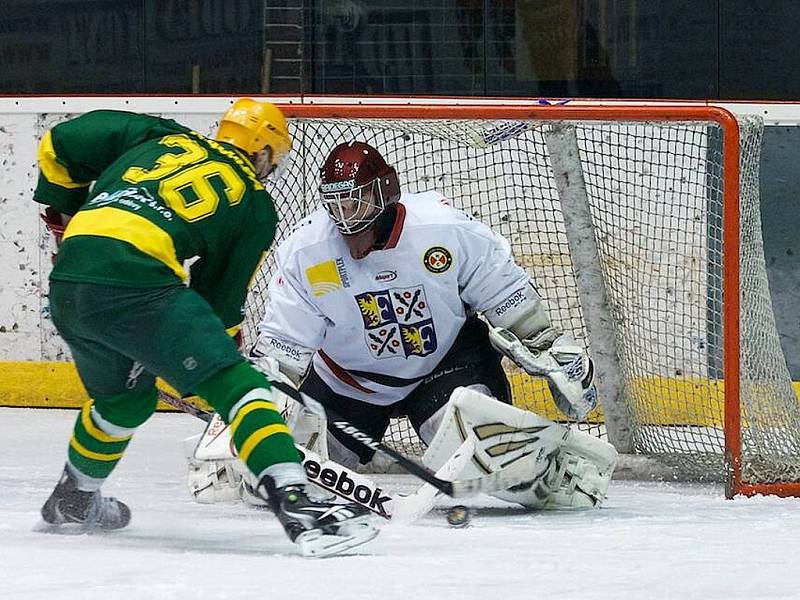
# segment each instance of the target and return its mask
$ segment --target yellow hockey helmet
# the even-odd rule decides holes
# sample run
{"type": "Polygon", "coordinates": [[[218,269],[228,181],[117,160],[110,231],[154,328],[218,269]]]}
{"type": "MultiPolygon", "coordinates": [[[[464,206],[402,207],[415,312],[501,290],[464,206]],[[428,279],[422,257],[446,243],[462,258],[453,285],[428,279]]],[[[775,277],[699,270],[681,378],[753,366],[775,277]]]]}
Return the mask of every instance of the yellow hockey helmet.
{"type": "Polygon", "coordinates": [[[259,102],[249,98],[240,98],[226,112],[221,119],[216,138],[220,141],[229,143],[250,154],[254,154],[269,146],[272,150],[271,162],[274,166],[278,166],[291,149],[292,141],[289,135],[285,116],[278,107],[271,103],[259,102]]]}

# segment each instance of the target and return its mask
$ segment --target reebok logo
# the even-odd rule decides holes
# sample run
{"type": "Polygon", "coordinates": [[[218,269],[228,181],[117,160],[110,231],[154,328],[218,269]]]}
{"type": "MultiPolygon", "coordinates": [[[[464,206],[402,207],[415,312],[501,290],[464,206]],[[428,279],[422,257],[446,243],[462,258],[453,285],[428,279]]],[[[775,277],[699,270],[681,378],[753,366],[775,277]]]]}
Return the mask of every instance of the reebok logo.
{"type": "Polygon", "coordinates": [[[380,487],[372,488],[366,485],[357,483],[349,477],[345,470],[338,471],[334,468],[324,467],[317,461],[309,458],[303,452],[303,464],[310,481],[332,492],[367,508],[384,518],[389,519],[390,517],[384,506],[385,502],[391,500],[390,496],[386,495],[380,487]]]}
{"type": "Polygon", "coordinates": [[[269,342],[271,346],[277,350],[286,354],[292,358],[296,360],[300,360],[301,356],[300,350],[294,346],[281,341],[271,337],[269,342]]]}
{"type": "Polygon", "coordinates": [[[515,307],[522,303],[526,298],[524,288],[515,291],[512,295],[508,297],[498,306],[494,310],[496,316],[501,316],[510,309],[515,307]]]}

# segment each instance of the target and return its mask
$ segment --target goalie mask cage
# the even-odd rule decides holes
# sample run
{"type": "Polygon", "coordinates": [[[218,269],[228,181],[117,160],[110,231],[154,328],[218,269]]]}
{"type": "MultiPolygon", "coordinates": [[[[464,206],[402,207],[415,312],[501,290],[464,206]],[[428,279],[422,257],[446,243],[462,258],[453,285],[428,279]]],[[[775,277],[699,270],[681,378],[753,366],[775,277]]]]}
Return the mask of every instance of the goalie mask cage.
{"type": "MultiPolygon", "coordinates": [[[[622,452],[646,456],[669,468],[673,477],[726,482],[726,495],[765,493],[800,496],[800,411],[778,339],[767,282],[760,223],[758,168],[763,125],[757,117],[738,120],[724,109],[698,106],[515,106],[285,105],[294,144],[292,163],[272,190],[281,218],[277,243],[286,236],[292,223],[318,206],[318,172],[328,152],[341,141],[362,140],[376,147],[397,171],[404,192],[440,191],[457,207],[486,223],[509,240],[518,263],[527,269],[545,301],[554,324],[584,342],[596,362],[601,406],[580,427],[607,438],[622,452]]],[[[554,419],[564,419],[554,409],[545,384],[508,367],[515,403],[554,419]]],[[[252,341],[263,307],[273,263],[269,257],[253,284],[244,331],[252,341]]],[[[408,422],[393,421],[386,441],[410,453],[408,422]]]]}

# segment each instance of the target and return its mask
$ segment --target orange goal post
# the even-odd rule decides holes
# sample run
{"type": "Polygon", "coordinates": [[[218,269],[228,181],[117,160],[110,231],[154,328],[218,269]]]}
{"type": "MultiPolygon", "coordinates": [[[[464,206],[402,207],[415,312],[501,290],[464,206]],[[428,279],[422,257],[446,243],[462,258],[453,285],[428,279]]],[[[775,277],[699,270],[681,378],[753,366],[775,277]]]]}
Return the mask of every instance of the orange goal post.
{"type": "MultiPolygon", "coordinates": [[[[318,206],[318,171],[327,153],[339,142],[358,139],[376,146],[397,170],[404,191],[438,190],[455,206],[478,218],[506,237],[543,296],[554,324],[584,342],[596,362],[601,407],[577,426],[611,441],[622,453],[644,457],[643,464],[660,466],[676,477],[726,483],[726,496],[755,494],[800,495],[800,409],[780,346],[767,281],[761,234],[758,169],[763,125],[758,117],[737,118],[725,109],[706,106],[606,106],[283,104],[295,145],[290,167],[272,190],[281,218],[276,244],[286,236],[292,223],[318,206]]],[[[515,403],[554,419],[563,419],[554,408],[545,384],[507,365],[515,403]]],[[[273,264],[269,257],[255,280],[247,308],[245,335],[252,341],[263,308],[273,264]]],[[[407,423],[394,421],[386,440],[406,451],[421,451],[407,423]]]]}

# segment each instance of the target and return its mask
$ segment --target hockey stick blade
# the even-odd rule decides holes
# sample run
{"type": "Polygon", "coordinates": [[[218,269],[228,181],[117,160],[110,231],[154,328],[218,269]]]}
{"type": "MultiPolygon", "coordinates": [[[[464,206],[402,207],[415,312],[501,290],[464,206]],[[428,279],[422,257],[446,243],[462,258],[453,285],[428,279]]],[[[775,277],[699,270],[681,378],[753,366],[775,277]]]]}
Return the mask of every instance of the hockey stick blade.
{"type": "MultiPolygon", "coordinates": [[[[408,495],[393,496],[391,507],[391,523],[407,524],[413,522],[425,515],[433,508],[436,498],[440,492],[434,487],[424,482],[416,491],[408,495]]],[[[453,481],[472,458],[475,446],[473,440],[468,438],[435,473],[437,477],[448,480],[453,481]]]]}

